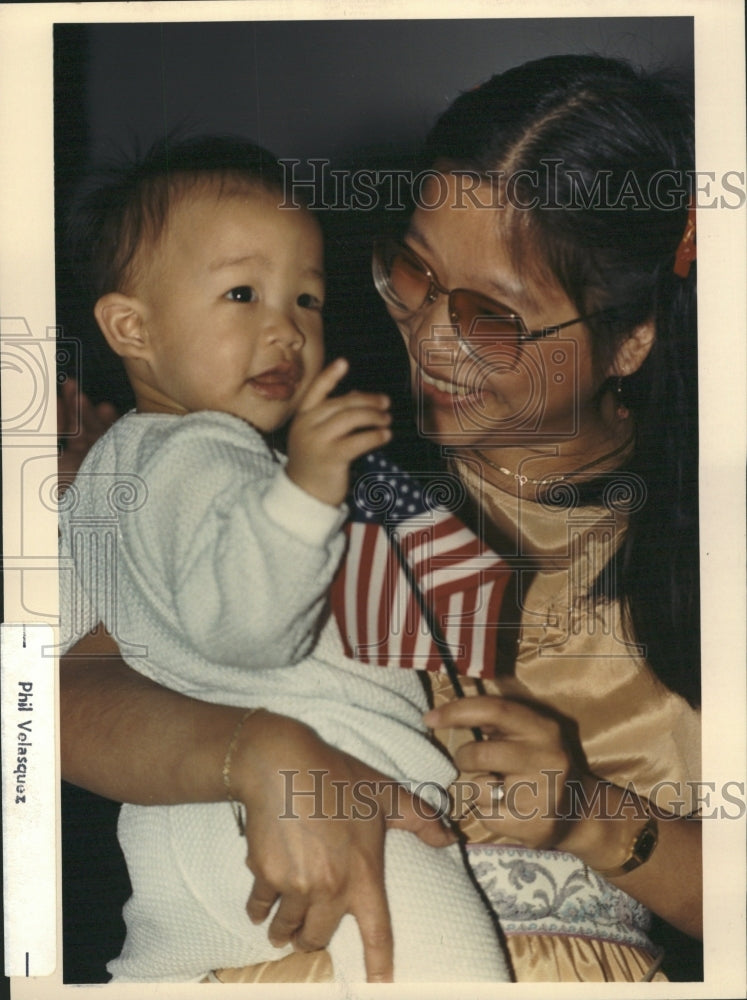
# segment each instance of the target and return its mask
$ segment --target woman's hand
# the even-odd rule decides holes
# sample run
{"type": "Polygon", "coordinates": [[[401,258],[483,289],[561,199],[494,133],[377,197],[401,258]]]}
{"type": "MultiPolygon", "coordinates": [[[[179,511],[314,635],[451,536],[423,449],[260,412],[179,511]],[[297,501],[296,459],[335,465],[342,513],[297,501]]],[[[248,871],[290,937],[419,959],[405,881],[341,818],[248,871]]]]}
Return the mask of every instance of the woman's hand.
{"type": "MultiPolygon", "coordinates": [[[[300,722],[262,710],[245,720],[231,758],[231,785],[234,795],[245,803],[250,866],[257,880],[247,908],[252,920],[263,921],[276,899],[281,900],[268,930],[275,944],[291,941],[300,950],[326,946],[344,912],[353,914],[361,930],[368,980],[389,982],[393,974],[393,944],[383,878],[383,844],[387,826],[408,829],[432,846],[445,846],[456,839],[436,818],[426,818],[429,808],[402,789],[353,758],[336,751],[300,722]],[[362,794],[357,818],[352,817],[350,793],[357,787],[362,794]],[[364,805],[374,799],[376,809],[364,805]]],[[[113,640],[100,628],[83,639],[60,662],[61,773],[66,780],[117,801],[147,805],[226,801],[223,768],[229,742],[245,709],[198,701],[162,687],[125,665],[113,640]]]]}
{"type": "MultiPolygon", "coordinates": [[[[461,800],[469,801],[482,824],[495,835],[532,848],[556,848],[569,852],[598,872],[618,868],[628,856],[634,839],[649,815],[650,805],[630,788],[622,789],[591,774],[580,759],[561,722],[525,704],[492,695],[455,700],[424,715],[425,724],[435,728],[480,728],[487,739],[463,745],[454,756],[455,763],[469,778],[461,800]]],[[[701,824],[695,817],[676,817],[658,810],[658,845],[644,864],[609,880],[677,928],[695,937],[702,937],[702,867],[701,824]]]]}
{"type": "Polygon", "coordinates": [[[569,780],[579,776],[578,767],[559,721],[517,701],[494,696],[476,696],[453,701],[426,714],[424,721],[433,728],[480,728],[486,739],[465,744],[455,753],[455,765],[470,778],[458,791],[461,804],[469,807],[485,827],[495,835],[532,848],[556,847],[566,836],[569,816],[569,780]]]}
{"type": "Polygon", "coordinates": [[[240,741],[232,761],[231,782],[246,804],[248,853],[247,863],[256,880],[246,909],[253,922],[264,922],[276,901],[278,905],[267,932],[274,945],[292,943],[298,951],[313,951],[327,946],[343,914],[352,913],[360,927],[368,982],[391,982],[393,971],[393,942],[384,884],[383,862],[386,827],[407,828],[433,846],[445,846],[456,839],[436,818],[425,818],[429,808],[420,802],[415,810],[412,797],[402,788],[355,759],[330,747],[305,725],[267,712],[258,712],[247,721],[248,738],[240,741]]]}

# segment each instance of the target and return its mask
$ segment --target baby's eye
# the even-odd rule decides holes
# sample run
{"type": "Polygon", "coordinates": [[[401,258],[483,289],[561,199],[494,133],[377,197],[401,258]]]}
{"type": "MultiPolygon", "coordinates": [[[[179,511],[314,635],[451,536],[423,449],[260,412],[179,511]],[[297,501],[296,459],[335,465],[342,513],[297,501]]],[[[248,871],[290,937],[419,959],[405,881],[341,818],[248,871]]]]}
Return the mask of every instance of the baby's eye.
{"type": "Polygon", "coordinates": [[[250,302],[256,300],[256,292],[253,286],[238,286],[229,290],[225,296],[229,300],[241,303],[250,302]]]}
{"type": "Polygon", "coordinates": [[[303,293],[297,297],[297,305],[302,309],[321,310],[323,306],[323,302],[315,296],[309,293],[303,293]]]}

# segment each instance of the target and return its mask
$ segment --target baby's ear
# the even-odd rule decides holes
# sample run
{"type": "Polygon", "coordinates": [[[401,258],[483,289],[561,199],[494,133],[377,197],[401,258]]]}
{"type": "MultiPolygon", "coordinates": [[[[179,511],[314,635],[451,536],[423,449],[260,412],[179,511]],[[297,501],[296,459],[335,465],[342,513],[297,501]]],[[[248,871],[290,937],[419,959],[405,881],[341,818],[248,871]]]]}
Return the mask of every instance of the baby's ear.
{"type": "Polygon", "coordinates": [[[144,321],[143,306],[139,299],[117,292],[104,294],[97,302],[94,308],[94,315],[101,330],[109,345],[115,353],[124,358],[135,359],[147,359],[150,355],[150,347],[147,327],[144,321]]]}

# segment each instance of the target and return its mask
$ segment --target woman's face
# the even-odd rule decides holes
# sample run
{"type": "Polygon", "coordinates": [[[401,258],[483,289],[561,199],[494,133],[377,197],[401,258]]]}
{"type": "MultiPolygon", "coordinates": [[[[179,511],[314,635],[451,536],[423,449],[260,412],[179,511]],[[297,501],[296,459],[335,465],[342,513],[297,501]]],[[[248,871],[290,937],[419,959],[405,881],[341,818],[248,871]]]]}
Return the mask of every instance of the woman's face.
{"type": "MultiPolygon", "coordinates": [[[[438,294],[412,317],[389,306],[389,311],[401,331],[409,353],[413,394],[416,400],[420,433],[442,444],[483,447],[550,444],[583,446],[586,439],[602,430],[596,396],[604,377],[594,373],[590,331],[580,322],[540,339],[522,343],[481,336],[479,321],[472,332],[473,348],[468,347],[450,318],[447,294],[438,294]]],[[[488,183],[473,199],[466,196],[454,175],[447,174],[427,184],[422,202],[435,208],[418,207],[403,241],[419,255],[443,289],[470,289],[505,306],[508,313],[521,315],[530,331],[559,325],[578,316],[577,310],[559,286],[516,269],[500,236],[505,221],[504,210],[492,208],[488,183]]]]}

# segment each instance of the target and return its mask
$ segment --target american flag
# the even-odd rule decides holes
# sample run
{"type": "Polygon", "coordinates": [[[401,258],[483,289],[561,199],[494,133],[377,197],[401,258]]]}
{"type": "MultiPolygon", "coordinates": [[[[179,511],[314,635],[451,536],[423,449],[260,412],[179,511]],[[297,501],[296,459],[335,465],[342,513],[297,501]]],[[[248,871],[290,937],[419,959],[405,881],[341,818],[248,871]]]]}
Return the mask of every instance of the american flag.
{"type": "Polygon", "coordinates": [[[503,559],[490,549],[457,516],[467,499],[459,478],[447,472],[413,478],[378,452],[365,457],[352,491],[347,556],[332,586],[332,605],[348,655],[364,662],[484,677],[494,676],[500,604],[511,572],[503,559]]]}

